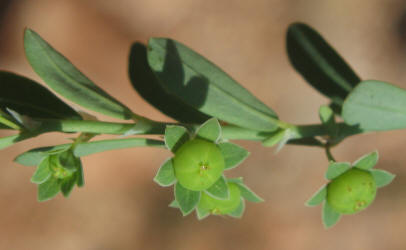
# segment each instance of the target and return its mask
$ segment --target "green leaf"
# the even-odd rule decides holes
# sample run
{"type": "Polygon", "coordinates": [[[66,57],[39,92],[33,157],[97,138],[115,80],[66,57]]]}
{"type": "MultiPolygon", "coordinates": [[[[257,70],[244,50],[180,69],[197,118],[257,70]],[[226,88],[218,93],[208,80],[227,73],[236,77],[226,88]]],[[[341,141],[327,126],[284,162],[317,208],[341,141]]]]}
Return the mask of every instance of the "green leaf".
{"type": "Polygon", "coordinates": [[[367,170],[372,168],[377,164],[379,156],[377,151],[374,151],[374,152],[367,154],[363,156],[353,163],[353,166],[358,168],[361,169],[367,170]]]}
{"type": "Polygon", "coordinates": [[[211,118],[200,126],[197,130],[196,135],[201,138],[214,142],[216,142],[220,139],[221,135],[221,127],[217,119],[215,118],[211,118]]]}
{"type": "Polygon", "coordinates": [[[198,206],[196,208],[196,213],[198,220],[201,220],[205,218],[210,215],[210,211],[204,209],[198,206]]]}
{"type": "Polygon", "coordinates": [[[49,167],[49,158],[47,157],[45,158],[44,158],[38,166],[31,179],[31,182],[34,183],[39,184],[43,183],[48,180],[48,179],[52,174],[52,173],[49,167]]]}
{"type": "Polygon", "coordinates": [[[30,29],[25,29],[24,42],[25,52],[28,60],[35,72],[44,80],[46,84],[56,92],[71,101],[77,104],[89,109],[111,117],[122,119],[128,119],[132,118],[132,112],[126,107],[97,86],[84,75],[69,61],[61,54],[52,47],[35,32],[30,29]]]}
{"type": "Polygon", "coordinates": [[[70,194],[77,181],[77,178],[76,173],[75,175],[69,178],[63,179],[61,183],[61,191],[64,197],[69,197],[70,194]]]}
{"type": "Polygon", "coordinates": [[[76,183],[78,187],[83,187],[85,183],[84,180],[84,173],[81,161],[79,158],[79,167],[76,174],[77,174],[77,183],[76,183]]]}
{"type": "Polygon", "coordinates": [[[197,205],[200,199],[200,195],[201,195],[200,191],[195,191],[189,190],[180,185],[178,181],[175,186],[175,200],[176,200],[183,215],[184,217],[188,214],[193,211],[193,210],[197,205]]]}
{"type": "Polygon", "coordinates": [[[287,50],[290,61],[296,70],[304,77],[307,82],[320,92],[328,97],[334,102],[341,105],[348,94],[361,80],[341,57],[316,31],[307,25],[302,23],[294,23],[289,26],[287,34],[287,50]]]}
{"type": "Polygon", "coordinates": [[[406,128],[406,90],[399,88],[388,83],[378,81],[370,80],[361,82],[350,94],[344,103],[343,107],[342,116],[345,122],[350,125],[358,125],[360,129],[370,131],[380,131],[406,128]]]}
{"type": "Polygon", "coordinates": [[[59,155],[59,162],[62,167],[68,170],[72,171],[76,171],[77,167],[78,169],[79,159],[73,154],[72,150],[66,150],[68,151],[61,152],[59,155]]]}
{"type": "Polygon", "coordinates": [[[16,143],[30,138],[35,136],[34,134],[26,133],[22,133],[20,134],[14,135],[0,138],[0,150],[10,146],[16,143]]]}
{"type": "Polygon", "coordinates": [[[216,199],[224,200],[229,199],[229,190],[225,179],[222,175],[214,184],[204,191],[207,194],[212,197],[216,199]]]}
{"type": "Polygon", "coordinates": [[[60,180],[54,177],[51,177],[45,182],[41,184],[39,184],[38,189],[38,201],[40,201],[40,202],[49,200],[56,196],[59,193],[60,189],[60,180]]]}
{"type": "Polygon", "coordinates": [[[158,140],[141,138],[127,138],[123,139],[113,139],[96,141],[83,143],[79,144],[75,147],[74,152],[75,156],[79,157],[110,150],[129,148],[136,147],[164,147],[164,143],[158,140]]]}
{"type": "Polygon", "coordinates": [[[370,170],[373,177],[375,181],[378,188],[383,187],[391,183],[396,176],[396,175],[390,173],[384,170],[378,169],[374,169],[370,170]]]}
{"type": "Polygon", "coordinates": [[[230,182],[238,184],[243,184],[243,179],[242,177],[239,177],[235,178],[227,178],[227,182],[230,182]]]}
{"type": "Polygon", "coordinates": [[[35,118],[53,119],[82,119],[80,115],[69,106],[62,101],[47,89],[36,82],[24,77],[5,71],[0,71],[0,109],[7,113],[7,109],[12,109],[20,114],[35,118]]]}
{"type": "Polygon", "coordinates": [[[175,200],[173,200],[169,205],[169,207],[175,208],[179,208],[179,205],[177,201],[175,200]]]}
{"type": "Polygon", "coordinates": [[[324,105],[320,107],[319,112],[320,119],[324,126],[330,136],[336,136],[338,131],[337,132],[337,127],[334,115],[334,111],[328,106],[324,105]]]}
{"type": "Polygon", "coordinates": [[[245,210],[245,203],[244,199],[241,198],[239,206],[233,211],[227,214],[228,215],[235,218],[241,218],[245,210]]]}
{"type": "Polygon", "coordinates": [[[216,66],[203,57],[179,42],[173,40],[162,38],[150,38],[148,45],[148,61],[151,68],[167,92],[177,97],[187,104],[195,108],[204,113],[224,121],[247,128],[263,131],[272,131],[278,128],[278,118],[274,112],[216,66]]]}
{"type": "Polygon", "coordinates": [[[248,157],[250,153],[248,151],[241,147],[235,144],[227,142],[223,143],[218,144],[224,158],[225,164],[225,169],[231,169],[236,167],[248,157]]]}
{"type": "Polygon", "coordinates": [[[240,190],[241,194],[241,196],[245,198],[247,200],[251,202],[259,203],[265,201],[257,195],[245,185],[243,183],[239,183],[233,182],[237,184],[240,190]]]}
{"type": "Polygon", "coordinates": [[[341,216],[341,214],[337,212],[329,205],[327,201],[323,204],[322,216],[322,220],[325,228],[327,229],[335,225],[339,220],[341,216]]]}
{"type": "Polygon", "coordinates": [[[149,103],[157,109],[168,116],[178,121],[185,123],[193,123],[200,124],[209,119],[210,117],[204,114],[183,102],[178,98],[168,93],[162,86],[158,79],[153,72],[148,64],[147,57],[147,50],[146,46],[137,42],[132,45],[129,60],[129,74],[132,85],[137,92],[149,103]]]}
{"type": "Polygon", "coordinates": [[[319,205],[321,203],[324,201],[327,195],[327,187],[328,186],[324,185],[305,203],[305,205],[310,207],[319,205]]]}
{"type": "Polygon", "coordinates": [[[167,125],[165,131],[165,146],[173,152],[176,152],[180,146],[190,139],[189,133],[185,127],[173,125],[167,125]]]}
{"type": "Polygon", "coordinates": [[[336,178],[351,168],[351,164],[347,162],[331,162],[328,167],[325,177],[326,179],[331,180],[332,180],[336,178]]]}
{"type": "Polygon", "coordinates": [[[35,148],[23,153],[16,157],[14,161],[20,164],[27,166],[35,166],[39,164],[43,159],[44,158],[50,154],[57,153],[67,150],[71,145],[72,144],[65,144],[61,145],[47,147],[35,148]]]}
{"type": "Polygon", "coordinates": [[[177,179],[176,178],[172,162],[172,158],[169,158],[162,164],[157,173],[155,177],[154,176],[154,181],[158,184],[164,187],[169,186],[175,183],[177,179]]]}

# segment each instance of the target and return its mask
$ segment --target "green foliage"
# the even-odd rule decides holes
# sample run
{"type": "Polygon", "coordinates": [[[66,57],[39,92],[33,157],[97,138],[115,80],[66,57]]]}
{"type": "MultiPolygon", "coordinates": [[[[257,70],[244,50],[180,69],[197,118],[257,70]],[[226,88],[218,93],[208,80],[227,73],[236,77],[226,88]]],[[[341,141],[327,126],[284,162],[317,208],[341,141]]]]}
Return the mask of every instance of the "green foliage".
{"type": "Polygon", "coordinates": [[[406,105],[406,90],[397,87],[384,82],[371,80],[367,81],[363,81],[353,90],[344,103],[342,115],[346,124],[359,126],[361,129],[371,131],[380,131],[406,128],[406,109],[404,108],[406,105]]]}
{"type": "Polygon", "coordinates": [[[165,148],[174,155],[165,161],[158,170],[154,181],[165,188],[173,185],[175,200],[168,206],[179,209],[185,217],[195,210],[199,220],[211,215],[225,215],[241,219],[245,209],[245,201],[258,202],[264,201],[245,185],[242,178],[227,178],[225,173],[241,164],[248,156],[250,152],[228,140],[248,140],[261,142],[266,147],[277,146],[277,152],[286,145],[300,145],[324,148],[329,162],[325,177],[329,182],[322,186],[306,203],[307,207],[323,204],[322,219],[324,226],[328,228],[336,224],[343,214],[351,214],[361,211],[371,204],[378,188],[388,185],[396,176],[384,170],[373,169],[379,159],[377,151],[365,155],[353,163],[335,161],[331,149],[349,136],[371,131],[381,131],[406,128],[406,91],[387,83],[373,80],[362,81],[331,46],[311,27],[300,22],[290,25],[287,34],[287,52],[292,65],[310,85],[329,98],[328,105],[322,105],[318,111],[321,123],[309,125],[295,125],[280,120],[276,113],[215,65],[183,44],[168,38],[151,38],[147,46],[137,42],[132,45],[129,57],[128,73],[132,85],[141,97],[161,112],[176,121],[170,123],[155,121],[135,113],[97,86],[85,76],[63,56],[32,30],[26,28],[24,36],[24,46],[27,58],[35,72],[43,79],[47,86],[63,97],[87,109],[115,118],[134,121],[125,123],[101,121],[81,111],[81,115],[46,88],[28,78],[0,70],[0,128],[17,133],[0,139],[0,149],[10,146],[17,142],[50,132],[70,133],[71,142],[61,145],[32,149],[16,157],[15,162],[28,166],[37,166],[30,181],[38,186],[38,201],[50,200],[60,192],[68,198],[75,186],[84,187],[84,173],[80,157],[110,150],[138,147],[152,147],[165,148]],[[115,134],[118,138],[89,141],[102,134],[115,134]],[[336,122],[336,115],[341,115],[345,122],[336,122]]]}

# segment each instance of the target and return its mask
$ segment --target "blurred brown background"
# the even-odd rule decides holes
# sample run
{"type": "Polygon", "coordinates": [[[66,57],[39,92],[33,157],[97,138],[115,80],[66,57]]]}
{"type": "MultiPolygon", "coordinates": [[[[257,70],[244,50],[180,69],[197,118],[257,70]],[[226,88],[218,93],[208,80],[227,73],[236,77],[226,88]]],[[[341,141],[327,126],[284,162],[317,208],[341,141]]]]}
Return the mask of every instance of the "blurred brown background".
{"type": "MultiPolygon", "coordinates": [[[[36,186],[28,181],[34,170],[11,162],[16,155],[33,147],[63,143],[68,136],[51,134],[20,143],[0,152],[0,249],[56,249],[60,250],[161,249],[175,250],[208,249],[268,249],[299,250],[406,249],[406,189],[406,157],[405,153],[406,137],[404,130],[352,137],[333,150],[336,158],[343,161],[353,161],[365,153],[378,149],[381,156],[378,167],[396,173],[397,177],[392,185],[380,190],[375,203],[367,210],[355,216],[346,216],[332,229],[324,231],[321,221],[321,207],[307,208],[303,204],[324,182],[323,176],[328,162],[320,149],[290,146],[274,155],[274,149],[264,148],[253,142],[239,142],[253,153],[238,169],[231,172],[232,176],[244,176],[246,183],[267,201],[260,204],[249,204],[242,220],[211,217],[199,223],[193,214],[183,219],[179,211],[166,207],[172,199],[172,190],[158,187],[152,180],[158,167],[170,154],[164,150],[144,148],[122,150],[89,156],[84,159],[86,187],[74,190],[69,200],[59,196],[54,200],[43,203],[36,202],[36,186]]],[[[135,40],[145,41],[152,36],[170,37],[189,45],[224,69],[267,104],[274,108],[283,120],[294,123],[318,123],[317,109],[328,101],[305,83],[289,64],[284,47],[285,32],[289,23],[296,21],[306,22],[316,28],[344,57],[363,79],[377,79],[395,83],[406,89],[406,1],[400,0],[278,0],[226,0],[131,0],[48,0],[14,1],[0,0],[0,68],[19,73],[39,80],[24,58],[22,38],[24,26],[32,28],[66,56],[80,69],[99,85],[137,112],[158,120],[168,120],[143,101],[131,88],[127,75],[127,58],[130,45],[135,40]]]]}

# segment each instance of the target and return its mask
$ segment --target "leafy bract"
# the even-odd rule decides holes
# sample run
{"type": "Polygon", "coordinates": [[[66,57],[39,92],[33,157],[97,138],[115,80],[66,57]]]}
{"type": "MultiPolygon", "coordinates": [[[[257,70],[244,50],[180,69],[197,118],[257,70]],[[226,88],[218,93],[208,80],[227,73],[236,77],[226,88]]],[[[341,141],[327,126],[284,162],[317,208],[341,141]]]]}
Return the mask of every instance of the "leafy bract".
{"type": "Polygon", "coordinates": [[[383,187],[391,183],[395,177],[395,175],[388,172],[384,170],[378,169],[374,169],[370,171],[376,183],[376,185],[378,188],[383,187]]]}
{"type": "Polygon", "coordinates": [[[179,147],[184,143],[189,140],[190,137],[188,132],[186,128],[181,126],[171,125],[167,125],[165,131],[165,146],[173,152],[176,152],[179,147]]]}
{"type": "Polygon", "coordinates": [[[223,143],[218,144],[224,158],[225,164],[225,169],[231,169],[238,166],[241,162],[242,162],[249,156],[249,152],[243,148],[235,144],[227,142],[223,143]]]}
{"type": "Polygon", "coordinates": [[[188,123],[195,123],[199,124],[211,118],[183,102],[177,97],[170,94],[165,90],[157,77],[156,77],[148,64],[147,57],[147,50],[146,46],[137,42],[132,45],[129,58],[129,74],[132,85],[137,92],[149,103],[163,113],[181,122],[188,123]]]}
{"type": "Polygon", "coordinates": [[[50,177],[52,173],[50,168],[49,165],[49,158],[47,157],[45,158],[44,158],[38,166],[31,179],[31,182],[38,184],[40,184],[46,181],[50,177]]]}
{"type": "Polygon", "coordinates": [[[304,23],[294,23],[289,26],[287,34],[287,50],[290,61],[296,70],[305,78],[307,82],[320,92],[328,97],[334,102],[341,105],[348,94],[361,80],[334,49],[321,37],[319,33],[304,23]]]}
{"type": "Polygon", "coordinates": [[[341,216],[341,214],[337,212],[329,205],[327,201],[326,200],[323,204],[322,216],[322,220],[324,225],[326,229],[331,227],[335,225],[339,220],[341,216]]]}
{"type": "Polygon", "coordinates": [[[82,143],[77,145],[74,150],[74,154],[78,157],[106,151],[111,150],[128,148],[137,147],[147,147],[145,146],[154,147],[164,147],[164,142],[159,140],[140,138],[126,138],[124,139],[116,139],[104,140],[82,143]]]}
{"type": "Polygon", "coordinates": [[[38,201],[44,201],[49,200],[56,196],[59,193],[60,189],[60,179],[54,178],[56,177],[52,177],[43,183],[39,184],[38,189],[38,201]]]}
{"type": "Polygon", "coordinates": [[[4,71],[0,71],[0,109],[7,113],[7,108],[15,111],[20,114],[35,118],[74,119],[81,119],[81,116],[69,106],[62,101],[47,89],[36,82],[22,76],[16,75],[16,74],[4,71]]]}
{"type": "Polygon", "coordinates": [[[65,144],[61,145],[47,147],[44,147],[32,149],[17,156],[14,161],[20,164],[27,166],[35,166],[39,164],[46,156],[50,154],[55,153],[61,152],[68,149],[71,145],[72,144],[65,144]]]}
{"type": "Polygon", "coordinates": [[[263,202],[263,201],[264,200],[257,195],[250,189],[245,185],[243,183],[233,182],[239,187],[241,194],[242,197],[251,202],[256,202],[254,203],[263,202]]]}
{"type": "Polygon", "coordinates": [[[358,159],[357,161],[353,163],[353,166],[362,169],[367,170],[372,168],[377,164],[378,158],[378,153],[379,152],[375,151],[374,152],[367,154],[358,159]]]}
{"type": "Polygon", "coordinates": [[[229,191],[225,178],[222,176],[211,186],[207,189],[205,191],[208,195],[216,199],[222,199],[220,200],[229,199],[229,191]]]}
{"type": "Polygon", "coordinates": [[[345,172],[351,168],[351,164],[347,162],[333,162],[329,164],[325,177],[326,179],[331,180],[337,177],[345,172]]]}
{"type": "Polygon", "coordinates": [[[175,199],[183,215],[185,216],[191,212],[193,211],[193,210],[197,205],[200,199],[200,195],[201,195],[200,191],[194,191],[187,189],[182,186],[181,186],[178,181],[175,186],[175,199]]]}
{"type": "Polygon", "coordinates": [[[177,97],[187,104],[199,110],[204,113],[224,121],[244,127],[262,131],[274,131],[278,126],[278,119],[274,111],[269,108],[216,66],[200,55],[182,44],[173,40],[164,38],[150,38],[148,45],[148,61],[151,68],[167,92],[177,97]]]}
{"type": "Polygon", "coordinates": [[[214,142],[218,142],[217,141],[221,136],[221,127],[217,119],[215,118],[211,118],[200,126],[197,130],[196,135],[201,138],[214,142]]]}
{"type": "Polygon", "coordinates": [[[25,29],[24,42],[25,52],[28,60],[34,70],[44,81],[49,87],[62,96],[75,103],[89,109],[103,114],[109,116],[121,119],[128,119],[132,118],[132,112],[126,107],[97,86],[84,75],[69,61],[61,54],[52,47],[35,32],[30,29],[25,29]]]}
{"type": "Polygon", "coordinates": [[[306,202],[307,207],[308,206],[316,206],[323,202],[325,200],[327,193],[327,187],[328,186],[324,185],[306,202]]]}
{"type": "Polygon", "coordinates": [[[154,181],[160,185],[166,187],[164,186],[169,186],[175,183],[176,182],[176,178],[173,166],[172,159],[173,158],[170,158],[163,163],[159,169],[155,177],[154,176],[154,181]]]}
{"type": "Polygon", "coordinates": [[[400,129],[406,128],[406,90],[399,88],[388,83],[372,80],[362,82],[353,90],[344,103],[343,107],[342,116],[345,122],[350,125],[358,125],[360,129],[371,131],[378,131],[400,129]]]}

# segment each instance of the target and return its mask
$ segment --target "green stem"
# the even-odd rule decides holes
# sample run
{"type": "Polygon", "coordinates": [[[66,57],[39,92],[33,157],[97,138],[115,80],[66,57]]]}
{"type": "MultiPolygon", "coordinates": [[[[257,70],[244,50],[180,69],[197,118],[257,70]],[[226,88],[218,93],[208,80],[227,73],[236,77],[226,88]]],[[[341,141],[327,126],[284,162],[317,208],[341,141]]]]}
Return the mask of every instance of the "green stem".
{"type": "Polygon", "coordinates": [[[336,162],[336,161],[331,152],[331,148],[329,144],[326,144],[325,146],[325,150],[327,157],[330,163],[332,160],[332,162],[336,162]]]}

